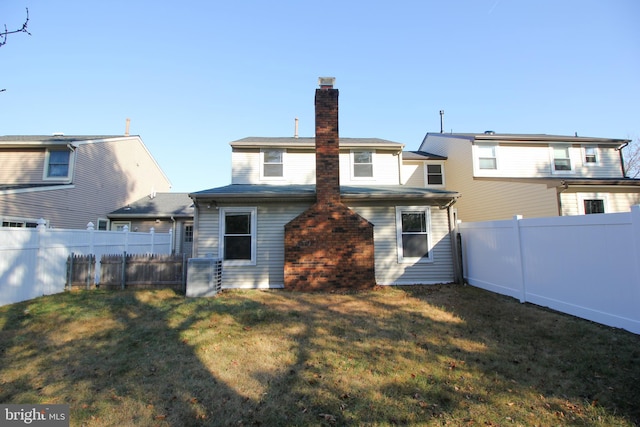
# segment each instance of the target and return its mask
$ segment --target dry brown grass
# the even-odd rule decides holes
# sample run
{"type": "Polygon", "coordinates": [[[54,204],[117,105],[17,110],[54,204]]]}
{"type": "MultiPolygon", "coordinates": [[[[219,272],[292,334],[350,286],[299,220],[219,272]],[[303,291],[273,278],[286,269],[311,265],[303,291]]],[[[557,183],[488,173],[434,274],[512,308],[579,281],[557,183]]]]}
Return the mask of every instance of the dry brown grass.
{"type": "Polygon", "coordinates": [[[79,426],[320,425],[463,425],[467,426],[516,425],[633,425],[640,422],[640,337],[466,286],[448,285],[427,287],[385,288],[354,294],[309,294],[280,291],[226,291],[214,299],[187,299],[168,290],[128,292],[83,291],[57,295],[0,308],[0,403],[69,403],[71,408],[71,424],[79,426]]]}

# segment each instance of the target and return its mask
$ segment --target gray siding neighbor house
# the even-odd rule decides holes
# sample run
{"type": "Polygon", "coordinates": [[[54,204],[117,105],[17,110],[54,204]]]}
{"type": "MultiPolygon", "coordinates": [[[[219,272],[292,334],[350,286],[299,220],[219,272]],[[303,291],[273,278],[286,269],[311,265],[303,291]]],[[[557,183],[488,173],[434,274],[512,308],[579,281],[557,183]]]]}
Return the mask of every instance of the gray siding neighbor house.
{"type": "Polygon", "coordinates": [[[90,221],[98,229],[109,229],[108,213],[150,194],[168,191],[172,185],[139,136],[68,136],[55,134],[51,136],[0,136],[0,199],[0,215],[2,226],[33,227],[39,218],[43,218],[49,227],[85,229],[90,221]]]}
{"type": "Polygon", "coordinates": [[[111,230],[121,230],[126,226],[132,232],[148,232],[153,228],[155,232],[173,232],[173,252],[178,253],[183,253],[190,257],[192,253],[194,205],[192,199],[185,193],[169,193],[156,193],[146,196],[108,214],[111,230]]]}

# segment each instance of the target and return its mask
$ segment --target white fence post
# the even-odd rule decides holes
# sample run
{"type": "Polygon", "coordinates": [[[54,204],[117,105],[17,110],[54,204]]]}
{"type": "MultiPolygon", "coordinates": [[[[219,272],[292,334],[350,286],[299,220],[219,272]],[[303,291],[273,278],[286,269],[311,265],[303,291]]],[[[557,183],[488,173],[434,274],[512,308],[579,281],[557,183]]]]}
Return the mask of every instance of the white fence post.
{"type": "Polygon", "coordinates": [[[129,229],[130,228],[126,225],[124,225],[123,230],[124,234],[125,232],[124,246],[124,250],[125,252],[128,251],[129,229]]]}
{"type": "Polygon", "coordinates": [[[155,253],[155,228],[153,227],[151,227],[149,232],[151,237],[151,252],[154,253],[155,253]]]}
{"type": "MultiPolygon", "coordinates": [[[[634,257],[635,263],[635,286],[640,286],[640,219],[640,205],[635,205],[631,207],[631,222],[632,238],[634,243],[635,251],[636,256],[634,257]]],[[[639,308],[640,306],[640,301],[637,301],[639,308]]],[[[640,296],[640,291],[635,294],[640,296]]]]}
{"type": "Polygon", "coordinates": [[[513,236],[515,240],[516,259],[517,263],[516,267],[518,276],[520,281],[519,285],[520,291],[520,297],[519,299],[521,303],[526,302],[526,287],[524,271],[524,263],[523,256],[522,241],[520,229],[520,222],[524,217],[521,215],[515,215],[513,218],[513,236]]]}
{"type": "Polygon", "coordinates": [[[41,217],[37,222],[38,224],[36,228],[38,233],[38,237],[37,241],[38,245],[36,261],[36,283],[37,295],[45,295],[45,272],[47,267],[45,264],[46,257],[45,256],[45,248],[44,250],[46,235],[46,221],[41,217]]]}

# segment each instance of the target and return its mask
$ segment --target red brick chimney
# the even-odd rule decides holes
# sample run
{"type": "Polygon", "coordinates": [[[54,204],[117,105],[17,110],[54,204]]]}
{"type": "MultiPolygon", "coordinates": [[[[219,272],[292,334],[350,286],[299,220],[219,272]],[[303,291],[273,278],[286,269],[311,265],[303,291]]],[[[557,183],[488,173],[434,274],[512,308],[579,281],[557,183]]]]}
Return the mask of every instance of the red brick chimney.
{"type": "Polygon", "coordinates": [[[321,78],[321,84],[315,95],[315,117],[316,135],[315,139],[316,171],[316,193],[317,203],[325,205],[340,203],[339,149],[338,110],[338,99],[339,91],[333,88],[333,78],[321,78]]]}
{"type": "Polygon", "coordinates": [[[338,90],[333,88],[334,78],[320,78],[320,88],[316,90],[315,101],[316,127],[316,202],[307,210],[285,225],[285,265],[284,269],[285,289],[305,291],[320,291],[366,289],[375,286],[375,274],[373,225],[342,203],[340,197],[338,110],[338,90]]]}

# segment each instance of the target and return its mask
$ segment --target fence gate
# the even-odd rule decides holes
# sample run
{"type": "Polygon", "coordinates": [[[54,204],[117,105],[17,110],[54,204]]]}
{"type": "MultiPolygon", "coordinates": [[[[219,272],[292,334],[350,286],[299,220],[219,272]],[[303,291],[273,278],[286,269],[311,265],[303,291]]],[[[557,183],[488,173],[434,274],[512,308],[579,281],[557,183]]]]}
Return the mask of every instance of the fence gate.
{"type": "Polygon", "coordinates": [[[167,287],[184,292],[186,277],[186,254],[166,255],[134,255],[123,253],[125,254],[111,255],[102,255],[101,260],[101,272],[100,287],[108,289],[141,288],[163,288],[167,287]]]}
{"type": "Polygon", "coordinates": [[[83,288],[90,289],[94,284],[96,258],[94,254],[84,255],[77,255],[72,252],[67,259],[67,270],[65,287],[68,291],[74,288],[83,288]]]}

